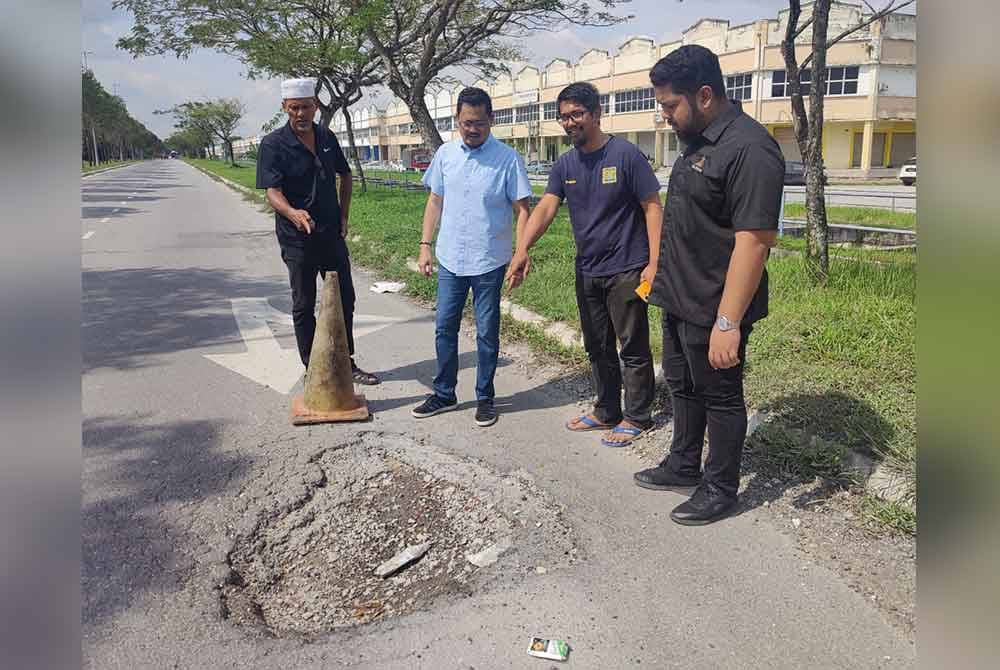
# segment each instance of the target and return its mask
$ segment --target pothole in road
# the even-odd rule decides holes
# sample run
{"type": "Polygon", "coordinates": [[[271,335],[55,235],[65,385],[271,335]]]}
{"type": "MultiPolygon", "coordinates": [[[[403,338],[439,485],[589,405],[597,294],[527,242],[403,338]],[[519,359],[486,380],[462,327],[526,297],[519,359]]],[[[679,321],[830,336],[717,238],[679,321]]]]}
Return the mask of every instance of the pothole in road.
{"type": "Polygon", "coordinates": [[[314,469],[304,477],[288,476],[288,482],[310,482],[297,491],[295,500],[260,511],[256,523],[236,540],[229,554],[230,575],[221,592],[224,614],[234,623],[266,628],[275,635],[310,635],[390,618],[433,605],[455,595],[468,595],[503,577],[523,579],[526,574],[556,569],[575,560],[577,550],[561,514],[524,476],[506,475],[401,436],[370,433],[351,443],[322,451],[307,467],[314,469]],[[378,567],[412,545],[431,544],[423,556],[384,579],[374,574],[378,567]]]}

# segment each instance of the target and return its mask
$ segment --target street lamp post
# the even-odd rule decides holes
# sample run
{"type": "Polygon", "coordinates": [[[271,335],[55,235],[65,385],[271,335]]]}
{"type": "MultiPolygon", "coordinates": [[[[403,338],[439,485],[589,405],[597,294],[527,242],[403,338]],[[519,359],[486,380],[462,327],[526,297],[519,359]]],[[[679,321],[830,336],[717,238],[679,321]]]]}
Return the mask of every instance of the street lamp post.
{"type": "MultiPolygon", "coordinates": [[[[527,122],[528,132],[528,160],[532,161],[532,148],[533,144],[537,144],[540,128],[540,122],[537,120],[531,120],[527,122]],[[533,143],[533,137],[537,141],[533,143]]],[[[535,160],[540,160],[540,157],[536,155],[535,160]]]]}

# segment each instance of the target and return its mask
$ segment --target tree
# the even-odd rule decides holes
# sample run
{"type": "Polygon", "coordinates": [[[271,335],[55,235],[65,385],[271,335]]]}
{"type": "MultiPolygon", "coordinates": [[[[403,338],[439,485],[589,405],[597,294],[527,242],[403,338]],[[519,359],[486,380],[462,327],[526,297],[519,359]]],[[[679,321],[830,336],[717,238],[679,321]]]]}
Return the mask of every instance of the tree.
{"type": "MultiPolygon", "coordinates": [[[[451,67],[463,67],[484,76],[490,76],[503,69],[502,62],[519,58],[520,50],[512,40],[526,38],[531,32],[556,30],[567,23],[590,26],[608,26],[620,23],[633,17],[619,17],[603,11],[592,11],[588,2],[575,0],[352,0],[355,10],[354,16],[383,64],[388,88],[406,104],[425,144],[434,151],[441,145],[442,140],[425,102],[428,86],[451,67]]],[[[601,0],[601,4],[610,10],[624,0],[601,0]]]]}
{"type": "Polygon", "coordinates": [[[168,110],[157,111],[158,114],[172,114],[176,120],[175,127],[182,131],[192,131],[209,140],[218,140],[224,148],[224,155],[228,155],[231,165],[236,166],[233,143],[238,138],[234,133],[245,112],[245,105],[237,99],[227,99],[223,98],[212,101],[190,101],[179,104],[168,110]]]}
{"type": "MultiPolygon", "coordinates": [[[[183,58],[199,47],[233,55],[248,67],[248,76],[290,77],[313,76],[318,79],[317,96],[320,102],[320,124],[328,128],[335,113],[342,109],[349,118],[348,108],[362,98],[362,88],[378,85],[382,81],[381,61],[372,51],[360,26],[351,14],[352,4],[344,0],[306,0],[302,2],[272,3],[255,0],[115,0],[114,7],[126,9],[134,15],[135,23],[129,35],[119,40],[117,45],[134,56],[170,54],[183,58]]],[[[364,175],[355,151],[355,168],[365,189],[364,175]]],[[[348,124],[348,136],[351,147],[355,146],[353,127],[348,124]]]]}
{"type": "Polygon", "coordinates": [[[806,177],[806,261],[810,276],[820,284],[825,284],[829,275],[828,227],[825,203],[824,172],[822,151],[823,141],[824,101],[826,89],[826,55],[829,48],[850,35],[913,3],[915,0],[892,0],[882,9],[877,11],[865,0],[872,13],[853,25],[848,27],[831,39],[827,38],[831,0],[814,0],[811,16],[800,25],[801,0],[789,0],[789,17],[781,47],[786,69],[786,79],[791,103],[794,133],[803,159],[806,177]],[[810,52],[799,64],[795,50],[795,41],[810,27],[812,31],[810,52]],[[807,68],[812,68],[808,86],[809,106],[806,110],[800,76],[807,68]]]}
{"type": "Polygon", "coordinates": [[[114,156],[121,160],[141,157],[162,153],[163,145],[159,139],[129,114],[124,102],[120,97],[109,94],[95,77],[92,71],[84,69],[82,75],[82,157],[93,165],[110,159],[114,156]]]}

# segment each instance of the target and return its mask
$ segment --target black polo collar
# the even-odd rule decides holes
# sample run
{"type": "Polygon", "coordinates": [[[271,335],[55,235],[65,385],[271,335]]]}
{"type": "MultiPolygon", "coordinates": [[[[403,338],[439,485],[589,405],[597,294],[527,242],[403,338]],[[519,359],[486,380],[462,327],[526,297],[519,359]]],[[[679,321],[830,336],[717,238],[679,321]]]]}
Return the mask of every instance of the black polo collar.
{"type": "Polygon", "coordinates": [[[731,102],[728,109],[719,116],[703,130],[701,134],[705,139],[714,144],[718,141],[724,131],[738,116],[742,114],[742,109],[740,104],[731,102]]]}
{"type": "MultiPolygon", "coordinates": [[[[290,148],[299,147],[308,152],[308,148],[302,143],[294,132],[291,127],[290,122],[286,122],[280,131],[279,136],[283,143],[290,148]]],[[[325,129],[313,122],[314,135],[315,134],[317,147],[326,145],[325,129]]]]}

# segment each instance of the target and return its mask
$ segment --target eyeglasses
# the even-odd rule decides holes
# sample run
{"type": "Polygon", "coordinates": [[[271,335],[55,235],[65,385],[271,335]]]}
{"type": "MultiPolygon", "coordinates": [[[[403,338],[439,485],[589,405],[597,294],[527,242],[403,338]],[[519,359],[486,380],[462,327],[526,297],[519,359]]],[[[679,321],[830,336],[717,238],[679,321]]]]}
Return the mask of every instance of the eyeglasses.
{"type": "Polygon", "coordinates": [[[590,113],[588,110],[575,110],[567,114],[561,114],[557,116],[557,121],[564,125],[571,121],[579,123],[590,113]]]}

